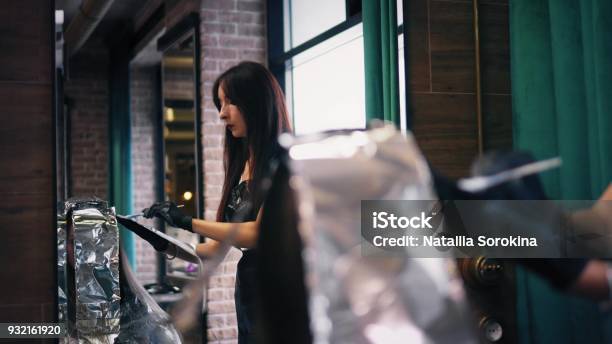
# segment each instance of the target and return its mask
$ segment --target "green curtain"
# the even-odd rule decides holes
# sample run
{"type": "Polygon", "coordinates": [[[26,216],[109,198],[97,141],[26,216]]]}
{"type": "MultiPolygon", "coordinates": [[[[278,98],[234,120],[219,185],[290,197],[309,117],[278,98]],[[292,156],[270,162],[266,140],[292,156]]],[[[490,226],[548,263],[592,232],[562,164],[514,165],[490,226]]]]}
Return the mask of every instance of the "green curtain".
{"type": "MultiPolygon", "coordinates": [[[[113,50],[111,57],[109,87],[110,98],[109,111],[109,199],[111,204],[115,206],[116,213],[124,215],[132,214],[132,180],[131,157],[131,130],[130,107],[129,78],[130,73],[128,47],[124,44],[113,50]]],[[[120,242],[132,269],[136,272],[136,257],[133,233],[121,227],[120,232],[120,242]]]]}
{"type": "Polygon", "coordinates": [[[366,120],[380,119],[393,122],[398,128],[400,124],[399,107],[398,65],[397,56],[398,52],[397,43],[397,27],[396,0],[362,0],[362,12],[364,43],[365,78],[366,98],[366,120]]]}
{"type": "MultiPolygon", "coordinates": [[[[514,148],[531,151],[539,159],[560,155],[564,163],[558,171],[545,173],[542,180],[551,199],[596,199],[612,179],[612,0],[511,0],[510,4],[511,60],[513,107],[514,148]]],[[[601,343],[611,341],[612,321],[599,311],[595,304],[554,291],[546,283],[520,268],[517,274],[518,320],[521,343],[601,343]]]]}
{"type": "Polygon", "coordinates": [[[531,150],[539,159],[559,155],[565,160],[563,166],[559,171],[547,175],[544,179],[548,193],[554,198],[575,199],[594,199],[603,191],[612,178],[612,3],[608,0],[513,0],[510,4],[511,50],[514,140],[516,147],[531,150]]]}

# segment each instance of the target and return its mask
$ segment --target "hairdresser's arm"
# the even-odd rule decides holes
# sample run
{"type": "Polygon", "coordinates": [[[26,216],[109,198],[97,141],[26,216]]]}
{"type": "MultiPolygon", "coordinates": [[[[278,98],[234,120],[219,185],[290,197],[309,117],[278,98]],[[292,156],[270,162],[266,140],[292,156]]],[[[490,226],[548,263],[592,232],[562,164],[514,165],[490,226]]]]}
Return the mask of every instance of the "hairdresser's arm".
{"type": "Polygon", "coordinates": [[[596,239],[584,240],[580,240],[576,245],[577,248],[581,248],[588,252],[593,256],[606,257],[610,257],[610,252],[612,252],[612,185],[611,183],[600,198],[591,208],[574,212],[569,218],[571,226],[575,235],[579,237],[586,235],[596,235],[596,239]]]}
{"type": "Polygon", "coordinates": [[[609,267],[606,262],[599,260],[590,260],[587,264],[577,280],[570,286],[569,291],[581,296],[587,297],[597,301],[608,301],[611,294],[609,288],[610,287],[607,276],[609,267]]]}
{"type": "MultiPolygon", "coordinates": [[[[239,223],[233,223],[217,222],[198,219],[192,219],[192,226],[193,232],[214,240],[219,241],[231,240],[231,242],[235,247],[251,248],[255,247],[257,241],[262,210],[261,212],[261,208],[255,221],[239,223]]],[[[217,249],[219,244],[214,244],[212,243],[200,249],[204,255],[205,254],[217,249]]]]}
{"type": "MultiPolygon", "coordinates": [[[[240,223],[226,223],[195,219],[188,215],[183,214],[177,205],[172,202],[166,201],[164,202],[156,202],[150,207],[143,210],[143,217],[148,218],[159,217],[172,226],[181,228],[218,241],[223,241],[230,240],[231,244],[238,247],[253,248],[256,244],[262,210],[261,208],[255,221],[240,223]]],[[[200,249],[206,251],[215,249],[215,245],[211,244],[200,249]]]]}
{"type": "Polygon", "coordinates": [[[600,260],[572,259],[533,259],[525,258],[514,260],[518,263],[540,276],[554,287],[560,290],[586,297],[599,301],[608,300],[610,293],[609,294],[607,275],[607,263],[600,260]]]}
{"type": "Polygon", "coordinates": [[[234,239],[232,241],[235,246],[240,247],[251,248],[255,246],[258,232],[257,224],[256,221],[240,223],[228,223],[208,221],[207,220],[193,219],[192,225],[193,227],[193,232],[218,241],[224,241],[230,239],[234,239]],[[232,238],[232,231],[234,230],[234,226],[238,226],[235,234],[232,238]]]}

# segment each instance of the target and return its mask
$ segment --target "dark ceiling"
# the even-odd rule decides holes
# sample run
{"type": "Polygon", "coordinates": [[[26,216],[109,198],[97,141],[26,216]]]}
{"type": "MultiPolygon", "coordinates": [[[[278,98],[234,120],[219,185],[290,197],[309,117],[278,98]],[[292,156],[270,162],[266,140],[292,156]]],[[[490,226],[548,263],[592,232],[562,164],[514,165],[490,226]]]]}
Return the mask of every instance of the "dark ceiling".
{"type": "MultiPolygon", "coordinates": [[[[149,0],[115,0],[103,19],[99,24],[92,35],[93,38],[104,38],[111,32],[117,28],[117,26],[130,22],[149,0]]],[[[78,9],[83,0],[55,0],[55,6],[56,10],[64,10],[64,30],[78,11],[78,9]]]]}
{"type": "MultiPolygon", "coordinates": [[[[105,41],[108,37],[118,29],[124,28],[128,25],[133,25],[132,22],[146,6],[152,6],[159,5],[159,1],[149,0],[114,0],[109,10],[88,39],[89,42],[96,42],[105,41]]],[[[139,48],[140,49],[131,61],[132,66],[144,67],[160,65],[162,55],[157,49],[156,40],[166,31],[162,29],[155,37],[152,37],[147,45],[139,48]]],[[[79,11],[79,7],[84,0],[56,0],[55,3],[56,10],[64,10],[64,29],[65,31],[70,22],[79,11]]]]}

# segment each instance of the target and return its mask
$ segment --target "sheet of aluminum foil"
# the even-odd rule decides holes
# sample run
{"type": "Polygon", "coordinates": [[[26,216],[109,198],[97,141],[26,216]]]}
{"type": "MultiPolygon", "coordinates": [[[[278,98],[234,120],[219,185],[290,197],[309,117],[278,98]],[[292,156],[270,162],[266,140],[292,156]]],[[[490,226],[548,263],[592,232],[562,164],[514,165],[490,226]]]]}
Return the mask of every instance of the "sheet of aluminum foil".
{"type": "Polygon", "coordinates": [[[115,216],[115,210],[105,201],[94,199],[85,200],[68,200],[65,205],[67,224],[66,258],[67,263],[66,272],[68,306],[67,307],[68,329],[71,337],[81,343],[112,343],[119,332],[120,314],[119,246],[119,233],[115,216]]]}
{"type": "Polygon", "coordinates": [[[299,231],[303,239],[307,286],[310,291],[310,315],[312,332],[315,344],[338,343],[477,343],[475,326],[461,280],[456,272],[454,261],[445,258],[429,259],[412,258],[409,253],[399,257],[377,257],[361,255],[361,200],[436,200],[429,169],[412,135],[403,135],[388,125],[366,131],[345,131],[305,137],[282,136],[279,140],[289,153],[293,175],[289,183],[298,191],[300,219],[299,231]]]}

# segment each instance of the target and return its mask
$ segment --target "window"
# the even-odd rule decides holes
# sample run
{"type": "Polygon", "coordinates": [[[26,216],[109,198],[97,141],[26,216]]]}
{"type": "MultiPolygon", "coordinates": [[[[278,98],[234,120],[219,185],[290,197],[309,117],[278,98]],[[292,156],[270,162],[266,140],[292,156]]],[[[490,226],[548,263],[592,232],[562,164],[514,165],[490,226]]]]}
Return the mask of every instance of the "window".
{"type": "Polygon", "coordinates": [[[407,122],[406,99],[406,86],[404,52],[404,36],[400,29],[400,33],[398,36],[398,69],[399,97],[400,107],[400,128],[402,132],[406,132],[408,126],[407,122]]]}
{"type": "Polygon", "coordinates": [[[407,102],[406,95],[406,82],[405,65],[404,54],[403,13],[403,0],[397,0],[396,3],[398,34],[398,79],[400,118],[400,129],[402,132],[406,132],[408,127],[406,106],[407,102]]]}
{"type": "Polygon", "coordinates": [[[296,134],[310,133],[333,129],[356,128],[365,128],[365,90],[364,61],[362,26],[359,24],[295,56],[292,60],[292,98],[294,126],[296,134]]]}
{"type": "MultiPolygon", "coordinates": [[[[271,67],[277,78],[282,78],[295,133],[304,134],[336,129],[357,128],[365,128],[365,88],[363,38],[360,11],[361,1],[345,0],[284,0],[281,19],[273,23],[274,27],[282,29],[282,42],[271,41],[270,44],[281,44],[281,47],[270,47],[271,67]],[[273,50],[277,51],[276,60],[273,50]]],[[[271,13],[268,18],[276,18],[271,13]]]]}
{"type": "Polygon", "coordinates": [[[346,20],[346,6],[344,0],[287,0],[286,2],[289,14],[290,12],[289,31],[287,35],[289,39],[285,48],[289,49],[297,46],[340,23],[346,20]]]}
{"type": "MultiPolygon", "coordinates": [[[[284,86],[288,106],[292,117],[294,130],[297,135],[337,129],[349,129],[366,128],[365,101],[365,83],[363,37],[363,28],[361,22],[361,0],[284,0],[282,8],[269,9],[269,19],[271,23],[272,37],[279,37],[280,42],[270,39],[270,66],[276,76],[284,86]]],[[[403,56],[403,36],[398,29],[398,67],[400,86],[400,106],[403,131],[406,127],[405,111],[405,84],[403,56]]],[[[402,0],[397,0],[398,25],[402,23],[402,0]]]]}

